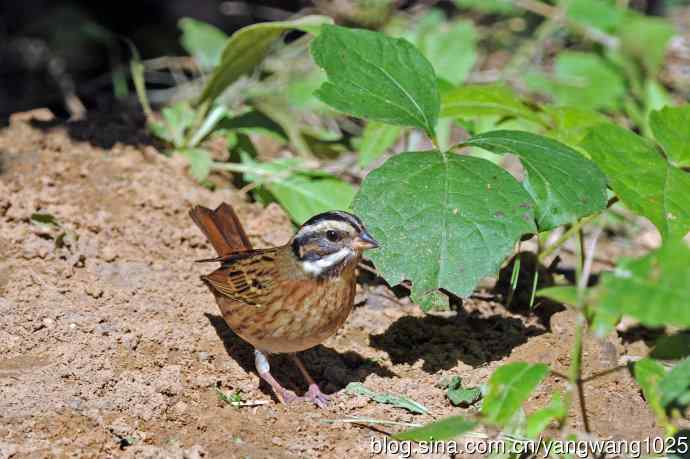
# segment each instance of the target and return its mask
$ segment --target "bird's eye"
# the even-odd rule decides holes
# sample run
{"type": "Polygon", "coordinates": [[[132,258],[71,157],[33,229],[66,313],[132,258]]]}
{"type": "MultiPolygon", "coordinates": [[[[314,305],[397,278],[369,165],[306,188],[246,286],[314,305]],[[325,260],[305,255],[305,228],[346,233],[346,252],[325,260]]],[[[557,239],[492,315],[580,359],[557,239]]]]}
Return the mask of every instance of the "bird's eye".
{"type": "Polygon", "coordinates": [[[329,230],[326,232],[326,236],[328,240],[332,242],[336,242],[340,240],[340,236],[339,233],[333,230],[329,230]]]}

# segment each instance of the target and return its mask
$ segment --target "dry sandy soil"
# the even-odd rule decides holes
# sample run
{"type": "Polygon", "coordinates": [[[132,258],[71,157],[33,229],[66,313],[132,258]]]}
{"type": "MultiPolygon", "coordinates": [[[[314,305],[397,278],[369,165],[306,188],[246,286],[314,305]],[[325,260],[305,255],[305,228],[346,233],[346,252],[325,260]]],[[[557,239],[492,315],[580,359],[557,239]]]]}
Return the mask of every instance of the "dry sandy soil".
{"type": "MultiPolygon", "coordinates": [[[[364,285],[359,292],[356,308],[343,329],[322,345],[303,354],[305,363],[334,401],[323,411],[305,402],[283,407],[275,401],[254,372],[252,351],[223,324],[213,299],[198,277],[210,268],[192,262],[213,253],[186,213],[193,204],[214,206],[225,200],[236,206],[255,246],[283,244],[293,232],[290,222],[279,207],[251,204],[232,188],[211,192],[187,178],[184,163],[159,154],[141,129],[139,121],[122,118],[65,124],[54,120],[44,110],[14,116],[9,126],[0,130],[0,457],[267,457],[370,457],[371,442],[401,428],[381,425],[375,430],[351,424],[325,422],[355,415],[395,421],[423,423],[448,415],[474,412],[477,408],[452,408],[439,381],[460,374],[468,385],[484,384],[495,367],[511,361],[546,362],[561,373],[568,369],[574,314],[561,308],[537,308],[537,315],[508,311],[487,292],[466,300],[458,313],[425,315],[405,300],[396,300],[384,285],[364,285]],[[358,380],[373,390],[404,395],[428,406],[431,415],[417,415],[344,392],[344,386],[358,380]],[[216,387],[229,394],[239,390],[244,400],[264,400],[265,404],[237,409],[218,399],[216,387]],[[54,216],[59,226],[40,226],[30,221],[35,212],[54,216]]],[[[623,365],[622,369],[591,380],[585,387],[588,413],[595,436],[640,439],[660,432],[624,364],[648,351],[643,339],[631,332],[603,341],[587,340],[585,377],[623,365]]],[[[276,378],[298,391],[306,390],[297,371],[280,355],[271,361],[276,378]]],[[[551,374],[527,406],[528,412],[546,403],[554,389],[566,387],[563,379],[551,374]]],[[[582,431],[581,417],[574,410],[565,428],[582,431]]]]}

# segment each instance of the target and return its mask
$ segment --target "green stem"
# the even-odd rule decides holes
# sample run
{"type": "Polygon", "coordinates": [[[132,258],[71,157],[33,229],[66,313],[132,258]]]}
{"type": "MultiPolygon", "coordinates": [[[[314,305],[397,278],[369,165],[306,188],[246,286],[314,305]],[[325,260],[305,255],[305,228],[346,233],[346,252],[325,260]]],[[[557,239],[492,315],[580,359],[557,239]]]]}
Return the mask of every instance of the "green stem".
{"type": "Polygon", "coordinates": [[[588,224],[599,216],[599,212],[591,215],[580,220],[574,224],[555,242],[551,245],[547,247],[540,253],[539,257],[539,262],[543,264],[546,259],[556,250],[568,240],[582,229],[586,225],[588,224]]]}

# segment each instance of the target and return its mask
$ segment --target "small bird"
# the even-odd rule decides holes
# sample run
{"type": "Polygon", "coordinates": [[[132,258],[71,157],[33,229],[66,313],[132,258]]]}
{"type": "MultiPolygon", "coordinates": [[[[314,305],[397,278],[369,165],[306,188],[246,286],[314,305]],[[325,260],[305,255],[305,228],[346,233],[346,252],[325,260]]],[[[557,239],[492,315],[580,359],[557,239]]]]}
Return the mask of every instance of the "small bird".
{"type": "Polygon", "coordinates": [[[191,218],[206,236],[218,254],[217,258],[199,261],[222,263],[219,269],[201,278],[211,290],[229,328],[255,348],[255,363],[259,376],[271,386],[278,399],[285,404],[298,399],[295,393],[282,387],[271,374],[266,354],[288,353],[308,383],[309,388],[304,397],[322,408],[327,405],[329,397],[321,391],[296,354],[323,342],[341,327],[352,310],[356,284],[356,268],[364,250],[378,248],[378,242],[367,232],[359,218],[347,212],[333,211],[316,215],[303,224],[286,245],[267,249],[253,249],[235,213],[230,205],[224,203],[214,210],[197,205],[189,211],[191,218]]]}

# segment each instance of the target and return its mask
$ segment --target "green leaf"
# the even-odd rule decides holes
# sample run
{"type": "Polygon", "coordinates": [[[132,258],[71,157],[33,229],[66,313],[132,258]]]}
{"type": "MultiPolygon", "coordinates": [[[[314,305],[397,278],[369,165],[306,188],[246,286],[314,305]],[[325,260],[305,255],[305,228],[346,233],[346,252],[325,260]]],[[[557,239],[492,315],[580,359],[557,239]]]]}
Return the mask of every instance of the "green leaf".
{"type": "Polygon", "coordinates": [[[624,81],[620,74],[602,58],[595,54],[575,51],[563,51],[556,57],[554,75],[550,77],[544,75],[532,73],[527,75],[526,80],[528,87],[535,91],[552,95],[557,103],[563,105],[571,105],[587,109],[614,109],[618,107],[625,93],[624,81]]]}
{"type": "Polygon", "coordinates": [[[311,33],[318,33],[320,26],[333,22],[330,18],[324,16],[313,15],[300,18],[293,21],[282,21],[259,23],[247,26],[235,32],[226,43],[220,61],[205,86],[196,105],[202,105],[212,102],[231,84],[244,75],[250,72],[264,59],[273,44],[283,32],[293,29],[297,29],[311,33]]]}
{"type": "Polygon", "coordinates": [[[288,143],[288,135],[281,126],[272,119],[263,113],[257,110],[250,110],[232,117],[227,117],[221,120],[217,125],[217,129],[221,129],[235,131],[245,134],[259,134],[268,136],[282,143],[288,143]]]}
{"type": "Polygon", "coordinates": [[[664,407],[668,407],[672,403],[677,403],[683,406],[690,403],[690,358],[687,358],[674,366],[659,382],[659,389],[661,393],[661,403],[664,407]]]}
{"type": "Polygon", "coordinates": [[[286,100],[279,96],[269,97],[256,98],[252,102],[256,108],[278,124],[286,134],[292,147],[296,152],[302,156],[311,156],[312,152],[302,133],[299,119],[291,109],[286,100]]]}
{"type": "Polygon", "coordinates": [[[599,295],[598,307],[611,313],[630,315],[644,325],[652,327],[667,325],[674,325],[682,327],[690,327],[690,296],[687,289],[690,284],[690,249],[681,241],[667,241],[661,248],[639,259],[622,259],[614,271],[603,275],[599,295]]]}
{"type": "Polygon", "coordinates": [[[554,286],[540,289],[536,292],[536,296],[548,298],[556,302],[567,304],[572,306],[577,305],[577,287],[573,286],[554,286]]]}
{"type": "Polygon", "coordinates": [[[189,161],[190,169],[190,175],[199,182],[203,182],[208,176],[212,168],[213,161],[208,151],[200,148],[189,148],[187,149],[177,150],[177,152],[184,156],[189,161]]]}
{"type": "Polygon", "coordinates": [[[657,359],[669,360],[682,358],[690,356],[690,331],[685,330],[670,336],[663,336],[656,341],[654,349],[650,352],[650,357],[657,359]]]}
{"type": "Polygon", "coordinates": [[[468,406],[473,404],[480,400],[482,396],[480,387],[475,387],[465,388],[462,384],[462,378],[458,376],[453,376],[447,388],[447,396],[453,405],[458,406],[468,406]]]}
{"type": "Polygon", "coordinates": [[[585,137],[591,127],[610,121],[607,117],[593,110],[578,108],[580,107],[562,106],[547,106],[543,108],[550,121],[552,127],[547,131],[547,135],[574,148],[580,148],[580,152],[589,158],[589,156],[579,145],[585,137]]]}
{"type": "Polygon", "coordinates": [[[521,406],[529,397],[532,392],[549,373],[549,367],[544,364],[531,364],[523,362],[517,362],[504,365],[495,370],[489,380],[489,389],[482,406],[482,414],[487,422],[502,426],[508,423],[521,406]]]}
{"type": "Polygon", "coordinates": [[[466,141],[463,145],[479,147],[498,154],[513,153],[519,157],[526,171],[526,176],[522,184],[536,203],[537,225],[540,231],[551,229],[563,224],[572,222],[606,208],[606,178],[595,163],[585,158],[569,147],[557,141],[528,132],[499,130],[478,135],[466,141]]]}
{"type": "Polygon", "coordinates": [[[195,112],[187,102],[179,102],[171,106],[162,109],[162,123],[156,122],[150,124],[149,126],[155,136],[168,142],[177,148],[181,148],[185,146],[185,134],[192,125],[195,119],[195,112]]]}
{"type": "Polygon", "coordinates": [[[52,227],[61,227],[56,217],[51,214],[43,213],[33,213],[30,218],[32,223],[45,228],[52,227]]]}
{"type": "Polygon", "coordinates": [[[659,383],[664,377],[666,372],[663,366],[659,363],[649,358],[645,358],[635,362],[633,369],[634,377],[641,388],[645,399],[655,415],[662,425],[668,424],[668,421],[665,410],[661,402],[661,395],[659,383]]]}
{"type": "Polygon", "coordinates": [[[629,11],[619,32],[621,43],[621,48],[624,53],[633,57],[640,61],[649,75],[656,75],[661,67],[669,41],[674,36],[675,32],[673,25],[667,20],[662,18],[647,16],[629,11]]]}
{"type": "Polygon", "coordinates": [[[421,36],[417,46],[431,63],[438,77],[442,78],[455,85],[462,83],[467,78],[477,59],[476,50],[477,35],[472,21],[462,21],[450,22],[444,21],[436,27],[421,36]]]}
{"type": "Polygon", "coordinates": [[[623,22],[625,14],[625,10],[617,7],[613,2],[602,0],[569,0],[567,3],[567,17],[575,22],[598,29],[609,32],[616,30],[623,22]]]}
{"type": "Polygon", "coordinates": [[[493,116],[523,118],[539,123],[540,119],[536,112],[526,105],[512,89],[502,84],[478,85],[464,85],[442,93],[441,117],[470,118],[489,116],[493,116]]]}
{"type": "Polygon", "coordinates": [[[243,155],[242,160],[243,164],[251,168],[251,172],[245,174],[245,180],[253,182],[258,182],[271,192],[296,223],[301,224],[316,214],[331,210],[344,210],[348,208],[355,193],[354,187],[350,184],[330,175],[320,173],[316,174],[302,170],[300,161],[288,160],[277,160],[270,163],[259,163],[254,161],[247,155],[243,155]]]}
{"type": "Polygon", "coordinates": [[[505,14],[512,14],[519,11],[514,5],[512,0],[454,0],[455,4],[460,8],[470,8],[484,13],[505,14]]]}
{"type": "Polygon", "coordinates": [[[476,427],[478,423],[475,421],[467,419],[462,416],[452,416],[438,421],[427,424],[421,427],[413,428],[393,435],[394,439],[400,441],[408,440],[417,441],[442,441],[456,438],[465,433],[470,431],[476,427]]]}
{"type": "Polygon", "coordinates": [[[402,131],[402,127],[375,122],[368,122],[361,137],[356,145],[359,151],[359,166],[366,166],[370,164],[382,155],[395,144],[396,140],[400,137],[402,131]]]}
{"type": "Polygon", "coordinates": [[[180,40],[182,46],[189,54],[195,58],[202,70],[211,70],[219,63],[223,49],[228,37],[223,31],[207,23],[190,18],[183,18],[179,20],[178,25],[182,32],[182,36],[180,40]]]}
{"type": "Polygon", "coordinates": [[[430,63],[414,46],[405,40],[387,37],[381,33],[335,26],[324,26],[322,33],[312,42],[311,50],[316,63],[326,71],[328,79],[317,92],[317,96],[324,102],[338,110],[352,115],[390,124],[419,127],[433,138],[440,105],[435,73],[430,63]]]}
{"type": "Polygon", "coordinates": [[[345,389],[345,391],[350,394],[366,396],[376,402],[386,404],[390,404],[396,407],[403,408],[413,413],[420,414],[427,414],[430,412],[426,407],[419,403],[406,397],[385,393],[377,393],[367,388],[361,382],[350,382],[345,389]]]}
{"type": "Polygon", "coordinates": [[[563,419],[567,416],[567,407],[560,393],[556,391],[553,395],[551,400],[547,406],[535,412],[527,417],[525,432],[525,436],[529,438],[537,438],[541,432],[545,430],[552,421],[559,421],[563,419]]]}
{"type": "Polygon", "coordinates": [[[609,123],[593,127],[581,145],[607,176],[611,187],[630,210],[648,218],[659,230],[664,238],[683,238],[690,230],[690,202],[687,198],[690,194],[690,175],[667,163],[652,143],[623,128],[609,123]]]}
{"type": "Polygon", "coordinates": [[[413,294],[420,295],[439,288],[444,288],[460,296],[470,294],[478,281],[483,277],[497,272],[501,262],[522,234],[535,232],[533,202],[517,181],[505,171],[488,161],[477,158],[433,151],[402,153],[391,158],[367,176],[353,203],[353,208],[383,247],[370,256],[387,281],[393,286],[406,279],[413,281],[413,294]]]}
{"type": "Polygon", "coordinates": [[[662,146],[668,158],[678,167],[690,167],[690,105],[685,105],[681,107],[666,107],[659,111],[653,111],[650,116],[650,126],[658,143],[662,146]]]}

